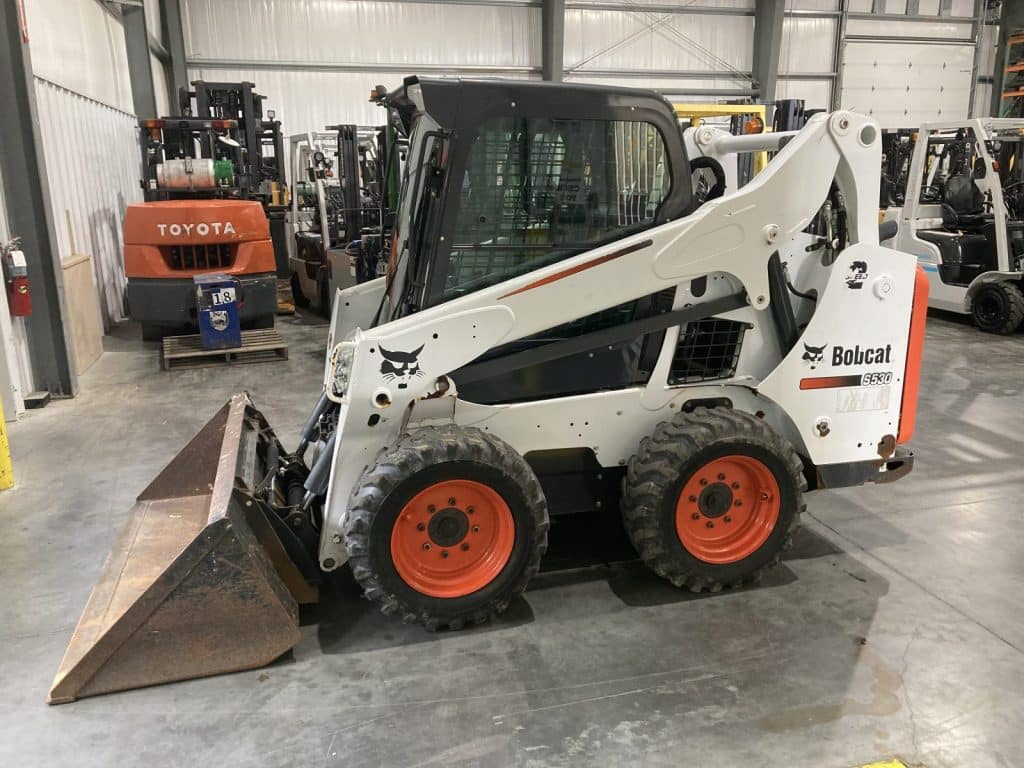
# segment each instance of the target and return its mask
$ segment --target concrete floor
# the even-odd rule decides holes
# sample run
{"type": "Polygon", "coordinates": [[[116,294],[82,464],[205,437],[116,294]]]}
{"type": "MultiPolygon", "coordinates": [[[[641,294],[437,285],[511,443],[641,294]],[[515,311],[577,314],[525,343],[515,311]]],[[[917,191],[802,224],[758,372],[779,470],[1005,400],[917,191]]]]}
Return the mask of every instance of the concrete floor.
{"type": "Polygon", "coordinates": [[[233,392],[248,388],[289,447],[317,392],[326,329],[293,320],[282,325],[292,351],[288,363],[160,373],[155,345],[142,346],[129,327],[106,339],[107,353],[81,380],[81,396],[30,414],[10,429],[18,488],[0,495],[0,766],[512,766],[852,766],[894,755],[916,765],[976,768],[1024,765],[1024,464],[1024,339],[983,336],[954,318],[933,316],[929,323],[914,473],[896,485],[814,494],[795,548],[759,589],[699,598],[678,592],[634,565],[542,576],[502,620],[476,630],[432,635],[381,616],[343,579],[292,655],[263,670],[101,697],[51,709],[45,694],[95,577],[137,492],[233,392]]]}

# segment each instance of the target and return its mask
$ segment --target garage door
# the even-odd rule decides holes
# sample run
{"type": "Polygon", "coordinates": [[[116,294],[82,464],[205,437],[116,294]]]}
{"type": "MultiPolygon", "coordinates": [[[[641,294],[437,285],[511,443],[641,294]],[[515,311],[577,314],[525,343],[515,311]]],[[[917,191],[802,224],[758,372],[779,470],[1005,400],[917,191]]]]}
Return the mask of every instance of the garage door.
{"type": "Polygon", "coordinates": [[[974,51],[972,46],[927,43],[860,42],[848,41],[844,47],[841,101],[842,107],[873,116],[884,127],[898,128],[915,127],[926,121],[963,119],[968,117],[974,51]]]}

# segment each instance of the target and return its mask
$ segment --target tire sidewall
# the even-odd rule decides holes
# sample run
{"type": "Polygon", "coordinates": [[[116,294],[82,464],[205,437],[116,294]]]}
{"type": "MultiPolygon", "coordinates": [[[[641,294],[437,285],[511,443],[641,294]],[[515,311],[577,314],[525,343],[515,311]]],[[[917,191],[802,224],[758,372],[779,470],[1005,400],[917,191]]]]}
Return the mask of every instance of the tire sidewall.
{"type": "Polygon", "coordinates": [[[368,538],[368,559],[371,570],[376,573],[381,587],[410,609],[425,611],[435,617],[456,618],[487,607],[515,590],[529,565],[538,534],[534,517],[524,490],[514,478],[496,467],[466,460],[456,460],[436,464],[417,471],[396,486],[382,501],[371,523],[368,538]],[[484,587],[467,595],[455,598],[437,598],[419,592],[405,582],[395,568],[391,555],[391,536],[396,521],[408,502],[423,489],[438,482],[458,479],[475,481],[488,486],[500,495],[508,506],[513,519],[514,537],[512,551],[505,565],[496,577],[484,587]]]}
{"type": "Polygon", "coordinates": [[[742,440],[727,440],[716,442],[699,450],[682,465],[676,479],[663,491],[657,520],[666,554],[683,571],[698,574],[706,579],[728,584],[736,582],[770,563],[784,547],[800,507],[799,480],[792,475],[783,460],[767,445],[750,438],[742,440]],[[780,507],[778,517],[772,532],[756,551],[741,560],[726,564],[714,564],[697,558],[686,549],[679,537],[676,525],[676,505],[680,494],[687,481],[703,466],[709,462],[730,455],[748,456],[762,462],[774,476],[780,490],[780,507]]]}

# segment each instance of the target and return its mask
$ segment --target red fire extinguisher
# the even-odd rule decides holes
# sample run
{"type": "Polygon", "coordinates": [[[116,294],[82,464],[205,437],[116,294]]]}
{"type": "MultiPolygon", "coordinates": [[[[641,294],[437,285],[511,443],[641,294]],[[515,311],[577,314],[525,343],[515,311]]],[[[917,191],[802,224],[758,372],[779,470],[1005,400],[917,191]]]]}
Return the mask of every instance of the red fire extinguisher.
{"type": "Polygon", "coordinates": [[[9,310],[12,316],[27,316],[31,314],[31,299],[27,271],[27,265],[24,253],[18,248],[21,240],[15,239],[2,246],[2,261],[4,281],[7,293],[7,298],[9,310]]]}

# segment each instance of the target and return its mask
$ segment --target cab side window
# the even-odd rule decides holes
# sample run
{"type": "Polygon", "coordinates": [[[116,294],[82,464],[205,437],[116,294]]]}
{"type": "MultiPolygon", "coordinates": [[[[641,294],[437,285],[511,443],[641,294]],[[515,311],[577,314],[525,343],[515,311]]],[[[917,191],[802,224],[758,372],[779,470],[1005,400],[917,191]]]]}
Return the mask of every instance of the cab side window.
{"type": "Polygon", "coordinates": [[[460,192],[460,205],[444,285],[444,301],[589,250],[600,244],[652,226],[658,210],[670,193],[670,172],[664,140],[655,126],[645,122],[504,117],[485,123],[473,143],[460,192]]]}

